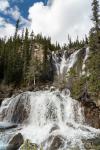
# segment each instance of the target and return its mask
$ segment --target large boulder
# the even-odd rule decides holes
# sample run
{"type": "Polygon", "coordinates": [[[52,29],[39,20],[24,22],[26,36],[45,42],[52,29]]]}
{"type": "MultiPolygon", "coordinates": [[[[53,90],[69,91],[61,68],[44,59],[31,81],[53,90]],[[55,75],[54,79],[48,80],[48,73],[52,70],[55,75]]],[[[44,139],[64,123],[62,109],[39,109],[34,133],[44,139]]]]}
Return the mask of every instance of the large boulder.
{"type": "Polygon", "coordinates": [[[13,137],[9,142],[7,149],[8,150],[18,150],[20,147],[24,142],[23,135],[22,137],[21,133],[19,133],[13,137]]]}
{"type": "Polygon", "coordinates": [[[57,124],[53,124],[55,125],[51,128],[50,133],[52,133],[54,131],[59,129],[59,126],[57,124]]]}
{"type": "Polygon", "coordinates": [[[7,100],[5,99],[2,104],[2,108],[3,108],[1,112],[0,111],[0,115],[1,121],[6,120],[9,122],[16,123],[16,124],[23,123],[23,121],[24,121],[28,118],[30,111],[31,107],[30,102],[30,92],[26,92],[24,93],[17,95],[19,96],[11,97],[11,98],[7,100]]]}

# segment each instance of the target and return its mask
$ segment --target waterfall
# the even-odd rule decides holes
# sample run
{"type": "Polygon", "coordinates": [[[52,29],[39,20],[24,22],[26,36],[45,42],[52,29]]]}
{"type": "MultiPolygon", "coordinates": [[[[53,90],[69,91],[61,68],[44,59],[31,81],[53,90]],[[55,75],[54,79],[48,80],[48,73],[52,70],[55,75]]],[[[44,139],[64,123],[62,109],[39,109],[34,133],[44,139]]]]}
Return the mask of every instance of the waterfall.
{"type": "Polygon", "coordinates": [[[67,58],[66,57],[66,51],[64,51],[62,56],[59,60],[59,55],[58,55],[55,53],[53,53],[53,59],[56,67],[57,75],[60,76],[58,75],[68,74],[68,73],[72,67],[73,67],[77,60],[78,52],[79,54],[80,50],[78,50],[73,53],[67,58]]]}
{"type": "MultiPolygon", "coordinates": [[[[4,150],[3,145],[5,147],[11,138],[15,135],[20,132],[23,135],[24,139],[28,139],[33,143],[37,143],[38,147],[43,146],[43,150],[73,150],[71,149],[85,150],[84,142],[82,141],[94,138],[100,135],[100,130],[90,127],[86,124],[84,114],[84,110],[79,102],[71,98],[69,89],[65,89],[62,91],[57,90],[59,89],[54,90],[50,90],[50,89],[45,91],[27,92],[17,95],[19,96],[14,96],[10,98],[5,99],[2,103],[1,107],[0,108],[0,126],[4,125],[6,129],[6,126],[12,126],[12,124],[17,124],[17,127],[13,129],[8,130],[4,130],[4,132],[0,132],[0,150],[4,150]],[[54,145],[59,146],[55,148],[54,149],[54,145]]],[[[71,57],[66,58],[66,52],[63,52],[63,55],[58,56],[58,55],[54,53],[52,54],[55,64],[58,76],[61,74],[68,73],[70,70],[74,65],[76,63],[78,54],[80,50],[78,50],[69,56],[71,57]]],[[[88,48],[87,51],[83,65],[86,61],[88,56],[88,48]]]]}
{"type": "MultiPolygon", "coordinates": [[[[22,115],[25,111],[23,110],[29,110],[30,107],[30,112],[26,111],[28,114],[27,118],[23,119],[23,123],[22,121],[20,125],[19,123],[18,129],[13,130],[9,131],[6,132],[6,135],[2,133],[1,136],[0,140],[3,141],[7,141],[8,139],[9,138],[13,136],[19,132],[19,128],[21,127],[20,131],[25,139],[29,139],[33,142],[31,143],[35,143],[38,145],[43,145],[44,150],[46,150],[50,149],[51,145],[52,141],[53,143],[54,138],[58,137],[62,139],[63,140],[63,144],[61,150],[71,149],[72,148],[76,146],[78,146],[80,150],[83,150],[84,146],[82,142],[83,139],[88,139],[97,136],[98,132],[100,132],[96,129],[90,127],[85,124],[84,111],[80,105],[80,103],[70,97],[70,93],[68,90],[64,90],[61,92],[58,90],[54,91],[46,90],[48,91],[27,92],[19,95],[10,99],[5,99],[1,107],[2,108],[3,108],[1,112],[0,113],[1,116],[3,116],[1,120],[3,122],[16,123],[16,119],[18,120],[17,118],[13,119],[14,115],[14,111],[17,111],[16,108],[19,109],[15,106],[19,103],[20,103],[19,107],[20,106],[25,102],[23,101],[29,102],[24,104],[25,108],[21,110],[22,115]],[[7,113],[4,117],[2,114],[4,113],[4,105],[6,105],[6,113],[7,113]],[[15,103],[13,106],[13,102],[15,103]],[[19,98],[19,102],[18,101],[19,98]]],[[[19,118],[20,116],[20,111],[19,113],[19,118]]]]}
{"type": "Polygon", "coordinates": [[[78,144],[81,150],[83,146],[84,147],[82,144],[80,145],[82,139],[91,138],[94,136],[96,136],[98,130],[90,128],[91,127],[85,126],[84,110],[83,110],[78,102],[70,97],[69,92],[64,90],[65,91],[61,92],[58,90],[57,90],[53,92],[47,91],[42,91],[30,93],[31,95],[31,111],[28,120],[28,125],[25,125],[22,131],[21,132],[24,136],[26,139],[30,139],[33,143],[37,143],[39,145],[43,144],[45,150],[49,149],[50,147],[50,145],[53,139],[53,137],[51,141],[47,140],[50,138],[48,137],[54,136],[52,137],[60,136],[64,139],[63,150],[69,148],[70,148],[78,144]],[[67,143],[70,142],[70,145],[67,143]]]}

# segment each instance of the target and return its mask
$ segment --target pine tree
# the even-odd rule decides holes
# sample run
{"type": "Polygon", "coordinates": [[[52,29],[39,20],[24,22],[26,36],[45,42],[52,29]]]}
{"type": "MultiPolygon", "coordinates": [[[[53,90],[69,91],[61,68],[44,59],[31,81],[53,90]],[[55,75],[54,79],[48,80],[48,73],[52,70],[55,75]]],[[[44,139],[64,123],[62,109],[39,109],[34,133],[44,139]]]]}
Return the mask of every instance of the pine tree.
{"type": "Polygon", "coordinates": [[[19,27],[20,19],[18,19],[16,23],[16,27],[15,36],[15,40],[17,37],[19,27]]]}
{"type": "Polygon", "coordinates": [[[92,4],[92,8],[93,14],[92,20],[94,23],[94,28],[98,34],[100,27],[100,20],[99,7],[99,1],[97,0],[93,0],[92,4]]]}
{"type": "Polygon", "coordinates": [[[90,31],[90,35],[89,40],[90,48],[93,52],[95,49],[95,51],[100,49],[100,16],[99,5],[99,1],[97,0],[93,0],[92,5],[92,11],[93,15],[91,20],[93,21],[94,25],[94,26],[90,31]]]}
{"type": "Polygon", "coordinates": [[[68,40],[69,44],[68,42],[69,48],[72,48],[72,41],[70,36],[69,35],[68,33],[68,40]]]}
{"type": "Polygon", "coordinates": [[[31,60],[32,47],[32,43],[30,42],[33,41],[29,39],[29,33],[27,28],[26,28],[24,41],[23,44],[23,78],[25,85],[27,81],[25,81],[29,79],[27,77],[29,73],[29,67],[31,60]]]}
{"type": "Polygon", "coordinates": [[[88,44],[88,38],[86,34],[85,37],[85,44],[88,44]]]}

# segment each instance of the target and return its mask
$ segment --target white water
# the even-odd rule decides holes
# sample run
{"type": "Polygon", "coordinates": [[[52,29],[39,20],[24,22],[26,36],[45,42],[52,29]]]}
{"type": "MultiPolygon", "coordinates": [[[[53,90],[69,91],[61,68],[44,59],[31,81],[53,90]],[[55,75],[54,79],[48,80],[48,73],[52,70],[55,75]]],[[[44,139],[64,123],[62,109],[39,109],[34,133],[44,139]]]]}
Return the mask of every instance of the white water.
{"type": "MultiPolygon", "coordinates": [[[[75,100],[70,97],[69,92],[65,90],[61,92],[58,90],[52,92],[49,90],[47,91],[28,92],[24,95],[28,95],[30,99],[31,110],[30,111],[28,119],[24,121],[22,125],[19,125],[19,129],[21,126],[21,131],[16,129],[6,132],[6,136],[2,134],[1,133],[3,142],[9,140],[6,138],[13,137],[17,132],[21,132],[24,137],[24,139],[30,139],[32,142],[38,144],[36,145],[40,145],[42,144],[44,148],[44,150],[48,150],[55,136],[60,136],[62,137],[64,142],[63,147],[60,149],[63,150],[69,149],[77,145],[80,149],[80,150],[84,150],[84,146],[82,142],[82,139],[87,139],[95,137],[100,131],[96,129],[89,127],[85,125],[84,112],[79,103],[75,100]],[[55,126],[56,127],[54,131],[52,130],[55,126]],[[48,139],[52,136],[51,140],[48,139]]],[[[8,119],[7,121],[11,121],[12,116],[11,111],[6,111],[10,114],[8,114],[9,118],[4,116],[3,120],[8,119]]],[[[8,110],[13,110],[13,105],[9,105],[9,102],[8,104],[8,110]]],[[[16,99],[18,99],[18,96],[13,99],[10,99],[10,102],[15,101],[16,104],[16,99]]],[[[26,109],[30,108],[26,104],[26,109]]],[[[24,100],[25,99],[22,99],[22,104],[24,100]]],[[[5,100],[3,103],[7,102],[5,100]]]]}

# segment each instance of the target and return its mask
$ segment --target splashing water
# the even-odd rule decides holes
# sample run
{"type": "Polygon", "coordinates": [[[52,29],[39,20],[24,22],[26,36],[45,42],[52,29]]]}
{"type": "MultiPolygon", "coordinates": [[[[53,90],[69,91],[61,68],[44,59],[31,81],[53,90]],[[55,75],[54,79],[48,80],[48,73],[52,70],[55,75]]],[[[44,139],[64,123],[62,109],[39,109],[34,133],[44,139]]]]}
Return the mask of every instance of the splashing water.
{"type": "MultiPolygon", "coordinates": [[[[29,139],[33,142],[31,143],[35,143],[38,145],[43,145],[44,150],[46,150],[50,149],[54,139],[57,137],[61,138],[62,142],[63,143],[61,148],[59,149],[63,150],[70,149],[76,146],[78,146],[80,150],[84,150],[84,145],[82,142],[83,139],[88,139],[97,136],[100,131],[96,129],[89,127],[85,125],[84,110],[81,108],[80,103],[75,100],[71,98],[68,90],[64,90],[63,92],[58,91],[60,90],[52,91],[52,92],[48,90],[49,91],[45,91],[29,92],[23,93],[25,99],[27,94],[28,98],[29,100],[30,98],[30,103],[26,104],[25,107],[26,111],[30,107],[28,105],[32,106],[30,108],[30,112],[27,119],[23,121],[23,123],[18,127],[21,127],[20,131],[25,139],[29,139]]],[[[6,137],[6,141],[13,136],[19,132],[19,130],[18,129],[14,129],[6,132],[6,136],[3,132],[1,138],[4,142],[6,137]]],[[[7,110],[13,110],[16,105],[17,101],[20,96],[18,96],[10,100],[10,105],[8,102],[8,105],[7,110]],[[12,101],[15,101],[15,106],[11,105],[12,101]]],[[[1,121],[5,121],[7,119],[8,122],[11,122],[14,111],[5,111],[8,112],[8,117],[4,116],[1,121]]],[[[4,107],[4,103],[6,103],[6,99],[1,107],[1,108],[4,107]]],[[[24,99],[22,99],[19,103],[23,103],[24,99]]],[[[1,111],[2,115],[3,111],[1,111]]]]}

